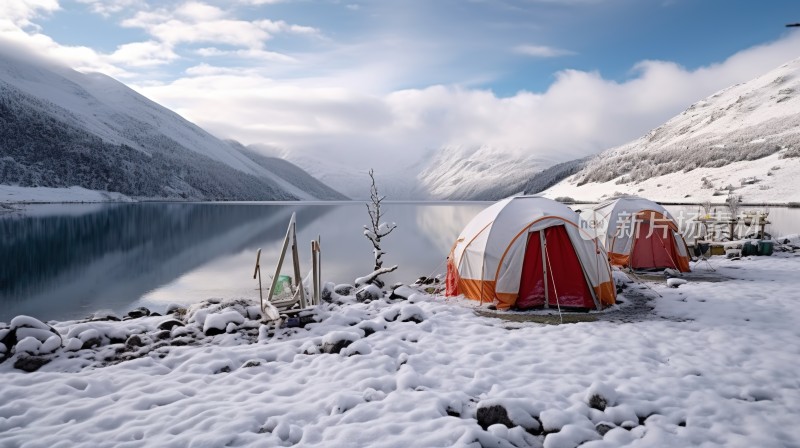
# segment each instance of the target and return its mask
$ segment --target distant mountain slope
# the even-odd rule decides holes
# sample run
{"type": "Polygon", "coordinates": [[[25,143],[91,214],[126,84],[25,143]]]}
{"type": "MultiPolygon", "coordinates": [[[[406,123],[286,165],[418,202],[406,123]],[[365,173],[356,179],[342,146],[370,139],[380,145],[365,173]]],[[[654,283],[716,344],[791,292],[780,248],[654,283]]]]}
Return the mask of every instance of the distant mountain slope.
{"type": "Polygon", "coordinates": [[[80,186],[88,189],[118,192],[132,197],[205,200],[273,200],[318,199],[296,185],[171,111],[149,100],[108,76],[97,74],[83,74],[47,61],[23,57],[4,45],[0,47],[0,184],[8,185],[58,187],[80,186]]]}
{"type": "MultiPolygon", "coordinates": [[[[364,200],[369,198],[370,186],[370,179],[368,175],[368,170],[341,163],[335,160],[326,160],[296,152],[288,152],[278,151],[283,159],[295,164],[326,185],[354,200],[364,200]]],[[[426,194],[418,191],[418,185],[414,177],[419,168],[411,167],[374,166],[377,185],[381,194],[386,196],[388,200],[429,199],[426,194]]],[[[249,147],[263,148],[259,145],[253,145],[249,147]]]]}
{"type": "Polygon", "coordinates": [[[434,199],[471,200],[496,200],[524,191],[526,184],[535,174],[552,163],[537,158],[514,154],[489,146],[483,146],[475,148],[446,147],[439,150],[425,168],[417,177],[421,189],[434,199]]]}
{"type": "Polygon", "coordinates": [[[264,168],[298,188],[316,198],[326,200],[348,200],[348,197],[330,187],[312,176],[301,168],[282,158],[266,156],[252,150],[236,142],[230,142],[238,150],[249,158],[257,163],[264,168]]]}
{"type": "Polygon", "coordinates": [[[603,152],[591,161],[578,173],[546,191],[548,197],[567,196],[582,200],[596,200],[619,193],[633,193],[663,201],[680,202],[695,202],[732,194],[741,195],[746,202],[786,202],[800,200],[800,189],[796,188],[800,171],[800,58],[748,82],[730,87],[694,104],[682,113],[635,141],[603,152]]]}
{"type": "Polygon", "coordinates": [[[590,160],[590,157],[574,160],[557,164],[543,170],[532,176],[524,185],[523,192],[529,195],[537,194],[553,186],[570,176],[575,174],[585,167],[590,160]]]}
{"type": "Polygon", "coordinates": [[[53,105],[47,105],[0,82],[0,183],[33,187],[60,187],[79,186],[93,190],[118,192],[126,195],[147,198],[238,200],[297,199],[268,180],[252,174],[246,174],[211,158],[196,154],[181,146],[165,140],[152,146],[149,154],[125,144],[109,143],[81,128],[55,118],[53,114],[64,115],[70,112],[53,105]]]}

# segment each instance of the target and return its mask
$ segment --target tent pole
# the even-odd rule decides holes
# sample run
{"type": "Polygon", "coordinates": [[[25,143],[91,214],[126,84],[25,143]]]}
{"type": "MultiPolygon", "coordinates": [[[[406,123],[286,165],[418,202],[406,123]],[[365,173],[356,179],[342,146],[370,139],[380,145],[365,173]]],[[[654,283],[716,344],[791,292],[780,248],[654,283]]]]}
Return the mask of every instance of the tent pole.
{"type": "MultiPolygon", "coordinates": [[[[480,284],[481,293],[480,291],[480,299],[479,306],[482,306],[483,302],[484,290],[484,275],[485,261],[482,261],[482,263],[480,284]]],[[[495,287],[496,289],[496,284],[495,287]]]]}
{"type": "Polygon", "coordinates": [[[541,253],[543,274],[545,295],[544,308],[549,308],[549,299],[548,276],[547,264],[546,251],[546,246],[545,229],[539,230],[541,253]]]}

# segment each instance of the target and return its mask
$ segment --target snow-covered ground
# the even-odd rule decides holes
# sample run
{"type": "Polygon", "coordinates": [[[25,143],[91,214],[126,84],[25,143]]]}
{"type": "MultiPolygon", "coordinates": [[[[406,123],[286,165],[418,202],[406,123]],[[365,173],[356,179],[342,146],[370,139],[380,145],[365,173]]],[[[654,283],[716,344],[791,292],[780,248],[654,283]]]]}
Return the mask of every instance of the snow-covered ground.
{"type": "Polygon", "coordinates": [[[706,272],[707,264],[694,266],[697,275],[675,289],[662,280],[645,285],[630,283],[621,296],[622,306],[588,317],[621,314],[637,294],[651,296],[654,310],[628,322],[611,319],[555,326],[507,321],[508,312],[489,317],[475,315],[473,303],[416,293],[405,300],[380,299],[365,303],[337,294],[315,311],[315,322],[303,328],[277,329],[257,321],[258,306],[247,301],[197,305],[167,316],[147,316],[121,321],[53,322],[58,337],[33,319],[19,318],[0,327],[0,339],[8,341],[9,325],[19,338],[14,355],[0,365],[0,446],[29,447],[90,446],[352,446],[407,447],[411,446],[680,447],[691,446],[800,447],[800,381],[797,376],[800,359],[800,295],[795,278],[800,268],[800,254],[778,252],[775,256],[728,260],[715,256],[711,261],[717,272],[706,272]],[[34,368],[37,359],[51,360],[31,374],[13,367],[34,368]]]}
{"type": "Polygon", "coordinates": [[[651,178],[640,182],[631,182],[618,184],[616,179],[607,182],[578,185],[577,177],[573,176],[546,190],[543,195],[550,198],[569,197],[579,201],[597,202],[609,198],[621,193],[642,196],[661,202],[694,204],[709,200],[715,203],[723,203],[728,195],[719,191],[730,184],[735,188],[731,193],[742,196],[743,202],[752,203],[785,204],[789,202],[800,202],[800,188],[797,188],[797,181],[800,177],[800,159],[780,159],[781,153],[777,153],[758,160],[735,162],[722,167],[705,167],[686,172],[681,171],[651,178]],[[755,177],[758,181],[752,184],[743,184],[740,180],[755,177]]]}
{"type": "Polygon", "coordinates": [[[6,185],[0,185],[0,203],[71,203],[94,202],[129,202],[133,200],[128,197],[119,193],[91,190],[75,186],[67,188],[31,187],[25,187],[6,185]]]}

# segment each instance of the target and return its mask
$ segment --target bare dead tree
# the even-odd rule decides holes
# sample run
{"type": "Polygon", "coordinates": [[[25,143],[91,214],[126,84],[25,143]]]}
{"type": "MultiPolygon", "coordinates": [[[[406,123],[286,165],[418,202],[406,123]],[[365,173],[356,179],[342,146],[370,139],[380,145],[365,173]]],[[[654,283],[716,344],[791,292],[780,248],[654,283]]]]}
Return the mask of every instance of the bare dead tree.
{"type": "Polygon", "coordinates": [[[381,204],[385,197],[380,195],[377,188],[374,175],[374,170],[370,168],[369,175],[371,179],[370,202],[366,204],[367,210],[370,217],[370,226],[364,225],[364,235],[370,241],[373,246],[374,258],[374,271],[380,270],[383,264],[382,257],[385,253],[381,247],[381,240],[392,232],[396,227],[395,223],[389,224],[385,222],[381,222],[383,215],[381,208],[381,204]]]}
{"type": "Polygon", "coordinates": [[[712,205],[711,200],[707,200],[703,202],[700,205],[703,211],[703,217],[707,217],[711,215],[712,205]]]}
{"type": "Polygon", "coordinates": [[[737,195],[730,193],[726,200],[726,205],[728,206],[732,219],[736,220],[739,216],[740,209],[740,205],[742,201],[742,195],[737,195]]]}

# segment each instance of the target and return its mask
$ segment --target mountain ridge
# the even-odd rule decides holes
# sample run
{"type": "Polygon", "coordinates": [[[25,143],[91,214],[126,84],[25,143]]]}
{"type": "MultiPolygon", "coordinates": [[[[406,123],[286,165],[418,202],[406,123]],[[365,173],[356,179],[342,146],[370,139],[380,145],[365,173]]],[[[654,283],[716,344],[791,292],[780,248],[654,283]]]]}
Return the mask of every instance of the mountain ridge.
{"type": "MultiPolygon", "coordinates": [[[[199,200],[264,200],[341,199],[342,195],[310,180],[308,174],[298,169],[291,169],[293,175],[276,173],[228,143],[217,138],[170,110],[159,105],[112,78],[98,73],[83,74],[47,60],[19,55],[17,50],[0,44],[0,183],[20,189],[42,187],[66,188],[75,186],[97,191],[118,193],[140,199],[199,200]],[[313,185],[318,196],[307,193],[300,187],[313,185]]],[[[278,162],[289,171],[287,162],[278,162]]]]}
{"type": "Polygon", "coordinates": [[[745,202],[787,203],[800,200],[800,190],[791,188],[800,174],[800,57],[749,81],[731,86],[693,104],[681,113],[639,138],[620,146],[608,149],[591,159],[584,168],[544,192],[547,197],[570,197],[577,200],[596,201],[619,194],[635,194],[666,202],[689,203],[709,200],[720,202],[729,195],[741,196],[745,202]]]}

